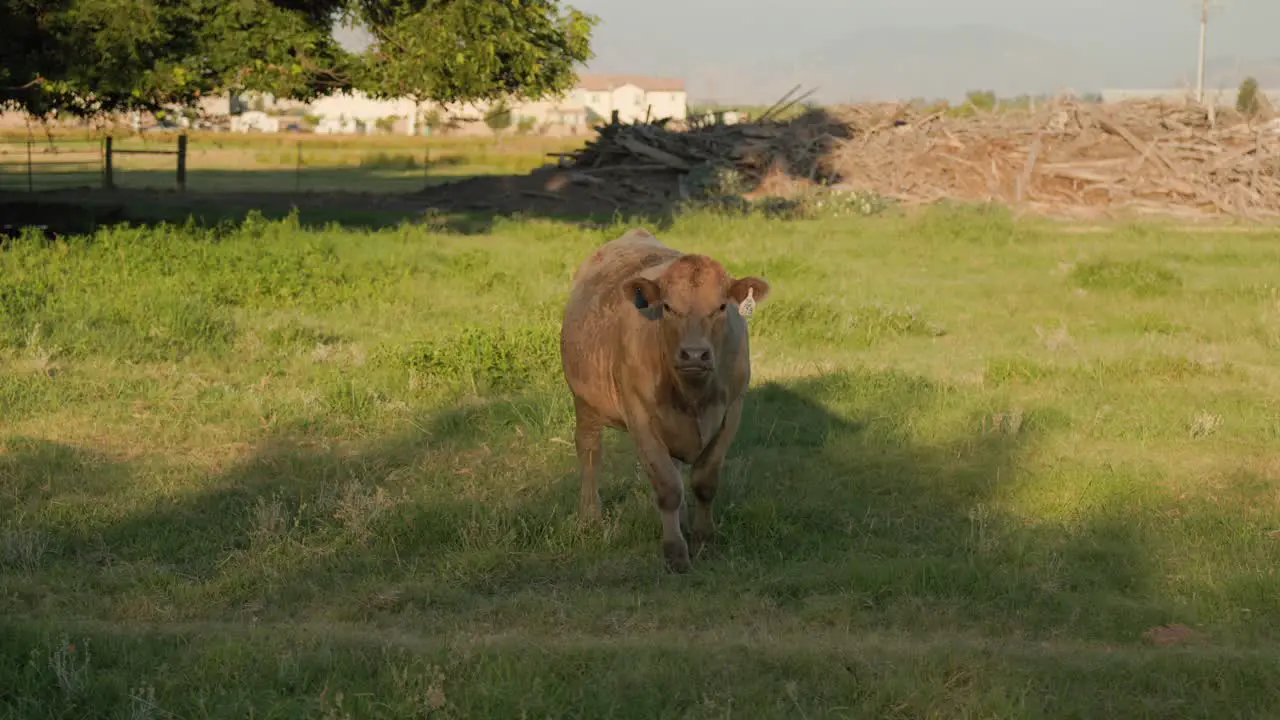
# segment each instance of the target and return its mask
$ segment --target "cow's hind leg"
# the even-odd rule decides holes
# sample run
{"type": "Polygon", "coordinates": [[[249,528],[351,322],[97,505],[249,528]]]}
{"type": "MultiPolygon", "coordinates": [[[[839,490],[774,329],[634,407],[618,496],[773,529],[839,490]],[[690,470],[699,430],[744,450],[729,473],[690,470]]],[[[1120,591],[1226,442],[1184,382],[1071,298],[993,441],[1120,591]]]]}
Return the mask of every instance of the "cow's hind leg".
{"type": "Polygon", "coordinates": [[[575,413],[576,417],[575,444],[580,474],[579,516],[582,521],[595,522],[600,520],[602,516],[598,487],[598,480],[602,463],[602,435],[604,423],[600,415],[582,400],[575,398],[575,413]]]}
{"type": "Polygon", "coordinates": [[[715,533],[713,508],[724,460],[740,423],[744,401],[740,397],[727,409],[723,425],[715,440],[694,463],[692,470],[692,490],[696,499],[696,506],[691,530],[693,549],[695,555],[713,541],[715,533]]]}

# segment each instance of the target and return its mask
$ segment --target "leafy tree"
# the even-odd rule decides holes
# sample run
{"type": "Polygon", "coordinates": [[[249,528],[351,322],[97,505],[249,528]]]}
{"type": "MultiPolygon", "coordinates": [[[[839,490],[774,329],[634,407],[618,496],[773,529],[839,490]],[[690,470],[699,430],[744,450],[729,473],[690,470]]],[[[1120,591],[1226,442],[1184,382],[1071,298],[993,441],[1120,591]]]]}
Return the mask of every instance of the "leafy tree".
{"type": "Polygon", "coordinates": [[[439,108],[433,108],[423,115],[423,123],[428,129],[431,134],[435,134],[438,129],[443,126],[444,120],[442,114],[439,108]]]}
{"type": "Polygon", "coordinates": [[[1238,89],[1236,104],[1237,110],[1243,114],[1250,117],[1256,116],[1261,109],[1258,93],[1258,81],[1251,76],[1244,79],[1238,89]]]}
{"type": "Polygon", "coordinates": [[[0,0],[0,107],[20,108],[43,118],[56,113],[86,116],[129,110],[157,111],[169,105],[192,106],[203,96],[225,92],[257,91],[304,101],[337,91],[362,90],[376,97],[406,97],[443,102],[537,97],[569,88],[574,65],[590,59],[589,38],[597,19],[572,9],[564,11],[552,0],[129,0],[0,0]],[[353,20],[370,31],[375,40],[365,53],[354,55],[341,48],[331,34],[338,19],[353,20]]]}
{"type": "Polygon", "coordinates": [[[511,111],[504,101],[499,101],[486,115],[484,119],[485,124],[493,131],[495,135],[499,135],[513,124],[513,115],[511,111]]]}
{"type": "Polygon", "coordinates": [[[18,107],[40,117],[59,112],[83,117],[130,109],[157,110],[172,104],[192,106],[201,96],[233,87],[271,92],[280,96],[310,98],[340,84],[346,55],[331,37],[332,16],[341,0],[306,3],[277,0],[169,0],[162,2],[120,2],[116,0],[0,0],[0,20],[4,41],[0,45],[0,106],[18,107]]]}
{"type": "Polygon", "coordinates": [[[572,66],[591,59],[590,34],[599,19],[571,8],[562,13],[556,0],[358,0],[353,17],[368,29],[375,40],[363,57],[362,89],[376,97],[406,97],[418,102],[432,101],[443,104],[504,99],[534,99],[568,89],[576,77],[572,66]]]}

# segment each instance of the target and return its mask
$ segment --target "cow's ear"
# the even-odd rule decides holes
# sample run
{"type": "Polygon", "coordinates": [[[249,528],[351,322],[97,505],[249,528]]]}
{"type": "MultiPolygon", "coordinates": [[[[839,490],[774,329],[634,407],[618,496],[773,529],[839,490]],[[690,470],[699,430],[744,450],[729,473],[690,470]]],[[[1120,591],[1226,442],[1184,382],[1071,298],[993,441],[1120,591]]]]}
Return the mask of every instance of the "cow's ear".
{"type": "Polygon", "coordinates": [[[642,277],[629,278],[624,284],[623,290],[627,298],[634,303],[635,307],[640,310],[645,310],[658,307],[661,303],[661,290],[657,283],[648,278],[642,277]]]}
{"type": "Polygon", "coordinates": [[[770,285],[763,279],[756,277],[743,277],[735,280],[729,287],[728,296],[735,302],[741,304],[750,296],[756,303],[763,302],[770,290],[770,285]]]}

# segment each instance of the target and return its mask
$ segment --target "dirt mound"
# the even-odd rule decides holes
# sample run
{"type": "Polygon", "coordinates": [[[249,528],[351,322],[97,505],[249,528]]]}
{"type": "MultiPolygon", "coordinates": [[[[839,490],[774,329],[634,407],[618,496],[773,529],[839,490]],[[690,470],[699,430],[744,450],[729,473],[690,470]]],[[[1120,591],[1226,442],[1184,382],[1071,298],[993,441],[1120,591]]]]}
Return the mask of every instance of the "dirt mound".
{"type": "Polygon", "coordinates": [[[650,213],[668,211],[683,202],[730,197],[755,200],[765,196],[790,196],[818,185],[829,190],[872,192],[908,205],[944,200],[993,201],[1055,215],[1101,215],[1117,210],[1188,216],[1227,215],[1251,218],[1280,217],[1280,126],[1192,106],[1142,101],[1103,105],[1062,101],[1031,111],[976,112],[966,116],[897,104],[852,105],[812,110],[793,120],[674,128],[665,123],[605,125],[588,146],[526,176],[472,179],[427,190],[423,199],[435,209],[550,214],[650,213]]]}

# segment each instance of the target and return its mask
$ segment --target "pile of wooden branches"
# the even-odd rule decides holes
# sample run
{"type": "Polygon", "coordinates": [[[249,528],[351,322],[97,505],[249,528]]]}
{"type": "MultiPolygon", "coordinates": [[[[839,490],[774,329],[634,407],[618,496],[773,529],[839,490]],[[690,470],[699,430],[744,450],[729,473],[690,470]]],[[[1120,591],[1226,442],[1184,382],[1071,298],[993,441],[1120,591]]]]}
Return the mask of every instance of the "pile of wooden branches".
{"type": "Polygon", "coordinates": [[[943,113],[920,113],[896,106],[856,106],[837,110],[854,132],[852,139],[841,143],[831,164],[844,185],[875,190],[908,203],[928,203],[946,198],[995,201],[1060,214],[1094,214],[1116,209],[1182,216],[1218,214],[1257,218],[1280,216],[1280,129],[1273,123],[1189,105],[1142,101],[1103,105],[1061,101],[1030,112],[977,113],[969,117],[948,117],[943,113]]]}
{"type": "Polygon", "coordinates": [[[840,142],[852,138],[852,128],[824,110],[812,110],[788,121],[774,119],[804,97],[787,102],[781,101],[752,122],[734,124],[696,123],[679,126],[664,120],[650,123],[609,123],[598,128],[598,136],[584,147],[572,153],[558,154],[560,168],[569,171],[567,180],[596,187],[599,191],[665,195],[671,192],[673,177],[678,176],[677,191],[683,197],[706,194],[708,184],[715,183],[726,190],[746,191],[759,185],[770,174],[782,173],[812,183],[828,184],[837,180],[830,163],[840,142]]]}
{"type": "Polygon", "coordinates": [[[815,108],[786,123],[773,118],[779,105],[759,119],[739,124],[706,124],[677,129],[667,122],[605,125],[586,147],[559,159],[561,181],[583,185],[616,203],[701,194],[707,184],[745,195],[769,194],[817,184],[877,193],[906,204],[925,204],[944,199],[993,201],[1053,214],[1088,215],[1118,210],[1189,216],[1220,214],[1256,218],[1280,216],[1280,129],[1273,123],[1187,104],[1140,101],[1103,105],[1062,100],[1031,110],[962,113],[889,103],[815,108]]]}

